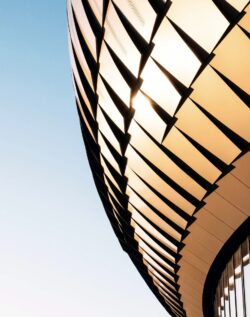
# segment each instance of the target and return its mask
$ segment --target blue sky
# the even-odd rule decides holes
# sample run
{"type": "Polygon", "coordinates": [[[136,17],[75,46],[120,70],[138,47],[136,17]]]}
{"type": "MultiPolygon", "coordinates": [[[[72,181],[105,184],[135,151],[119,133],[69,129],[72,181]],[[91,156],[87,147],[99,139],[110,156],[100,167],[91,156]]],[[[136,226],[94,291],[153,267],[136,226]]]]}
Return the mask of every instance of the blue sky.
{"type": "Polygon", "coordinates": [[[0,0],[0,105],[1,109],[0,122],[0,253],[0,315],[6,317],[107,317],[126,316],[162,317],[167,315],[139,275],[127,256],[121,249],[106,217],[95,189],[86,159],[74,102],[68,54],[66,24],[66,3],[61,0],[22,0],[6,1],[0,0]]]}

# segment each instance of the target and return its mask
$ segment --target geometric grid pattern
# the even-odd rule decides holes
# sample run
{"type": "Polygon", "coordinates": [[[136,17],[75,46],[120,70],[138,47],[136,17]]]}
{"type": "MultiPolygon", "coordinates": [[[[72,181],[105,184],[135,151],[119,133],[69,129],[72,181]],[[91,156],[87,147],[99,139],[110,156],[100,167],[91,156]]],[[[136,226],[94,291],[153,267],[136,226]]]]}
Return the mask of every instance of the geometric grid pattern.
{"type": "Polygon", "coordinates": [[[189,227],[195,221],[197,213],[205,204],[204,199],[218,188],[218,181],[233,170],[233,164],[249,150],[250,130],[249,98],[250,86],[249,40],[250,26],[250,1],[198,0],[183,1],[143,0],[98,0],[68,0],[68,15],[71,61],[77,108],[86,149],[96,186],[108,217],[122,247],[127,253],[150,288],[172,316],[201,316],[202,312],[194,305],[187,309],[180,290],[179,275],[181,251],[185,246],[185,239],[189,233],[189,227]]]}

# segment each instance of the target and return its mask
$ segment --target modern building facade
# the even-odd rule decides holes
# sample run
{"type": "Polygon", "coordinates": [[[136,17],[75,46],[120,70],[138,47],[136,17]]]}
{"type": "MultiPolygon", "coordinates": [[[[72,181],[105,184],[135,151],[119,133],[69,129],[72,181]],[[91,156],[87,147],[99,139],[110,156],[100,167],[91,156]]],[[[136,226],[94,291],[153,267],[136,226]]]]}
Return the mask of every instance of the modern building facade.
{"type": "Polygon", "coordinates": [[[250,266],[249,261],[250,202],[250,157],[249,153],[250,127],[250,40],[250,1],[241,0],[68,0],[69,44],[77,108],[86,149],[96,186],[113,229],[121,244],[153,293],[172,316],[204,317],[250,317],[250,266]]]}

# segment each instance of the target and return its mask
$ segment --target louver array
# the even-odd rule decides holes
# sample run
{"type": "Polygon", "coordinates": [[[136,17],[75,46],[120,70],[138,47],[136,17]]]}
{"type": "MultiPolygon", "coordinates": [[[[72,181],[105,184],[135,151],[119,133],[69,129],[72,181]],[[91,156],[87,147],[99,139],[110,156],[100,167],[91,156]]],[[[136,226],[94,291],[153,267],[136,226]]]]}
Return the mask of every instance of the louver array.
{"type": "Polygon", "coordinates": [[[69,42],[76,100],[85,145],[96,186],[111,224],[121,244],[154,294],[172,316],[211,317],[214,309],[208,305],[214,301],[217,283],[209,292],[204,285],[210,285],[211,268],[226,242],[239,228],[244,227],[241,236],[246,237],[249,226],[244,225],[249,221],[250,209],[249,203],[250,191],[249,165],[250,115],[249,111],[250,73],[250,1],[240,0],[112,0],[68,0],[69,42]]]}
{"type": "Polygon", "coordinates": [[[249,284],[250,274],[250,260],[249,256],[250,252],[249,245],[249,238],[243,242],[232,256],[230,260],[227,264],[221,277],[216,290],[215,303],[215,317],[223,316],[227,317],[240,316],[250,316],[250,288],[245,286],[248,281],[249,284]]]}

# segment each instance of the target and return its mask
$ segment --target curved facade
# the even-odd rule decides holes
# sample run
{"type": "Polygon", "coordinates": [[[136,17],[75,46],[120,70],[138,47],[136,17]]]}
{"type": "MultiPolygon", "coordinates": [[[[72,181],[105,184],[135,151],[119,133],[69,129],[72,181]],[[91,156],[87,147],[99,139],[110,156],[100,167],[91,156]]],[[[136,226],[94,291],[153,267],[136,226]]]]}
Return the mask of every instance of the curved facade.
{"type": "MultiPolygon", "coordinates": [[[[216,274],[222,273],[226,263],[216,260],[235,233],[234,244],[238,247],[249,234],[250,197],[249,156],[250,125],[249,100],[250,86],[250,3],[244,0],[169,0],[68,0],[69,43],[77,108],[89,162],[97,188],[108,217],[124,251],[126,251],[148,285],[165,308],[172,316],[211,317],[214,312],[218,293],[216,289],[221,276],[217,276],[216,285],[211,286],[216,274]]],[[[227,248],[224,257],[233,256],[234,248],[227,248]]]]}

